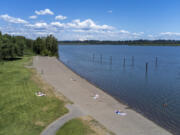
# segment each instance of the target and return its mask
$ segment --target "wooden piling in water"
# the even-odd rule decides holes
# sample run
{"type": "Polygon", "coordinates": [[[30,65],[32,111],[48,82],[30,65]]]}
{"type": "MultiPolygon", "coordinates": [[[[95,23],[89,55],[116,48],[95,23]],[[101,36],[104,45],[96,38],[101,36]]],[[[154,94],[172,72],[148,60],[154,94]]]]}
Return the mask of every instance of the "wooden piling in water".
{"type": "Polygon", "coordinates": [[[102,53],[100,56],[100,62],[102,65],[102,53]]]}
{"type": "Polygon", "coordinates": [[[93,52],[93,63],[95,59],[95,54],[93,52]]]}
{"type": "Polygon", "coordinates": [[[124,56],[123,62],[123,66],[125,66],[126,62],[126,60],[124,56]]]}
{"type": "Polygon", "coordinates": [[[132,56],[132,66],[134,66],[134,56],[132,56]]]}
{"type": "Polygon", "coordinates": [[[146,67],[146,74],[148,71],[148,62],[145,63],[146,67]]]}
{"type": "Polygon", "coordinates": [[[110,65],[112,65],[112,56],[110,56],[110,65]]]}
{"type": "Polygon", "coordinates": [[[156,56],[155,61],[155,65],[157,68],[158,62],[158,58],[156,56]]]}

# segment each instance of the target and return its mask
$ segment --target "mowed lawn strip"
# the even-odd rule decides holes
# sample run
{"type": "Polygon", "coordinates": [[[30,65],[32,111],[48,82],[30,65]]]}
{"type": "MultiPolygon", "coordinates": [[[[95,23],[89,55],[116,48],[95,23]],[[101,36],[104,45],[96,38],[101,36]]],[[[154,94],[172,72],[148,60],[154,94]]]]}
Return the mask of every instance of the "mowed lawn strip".
{"type": "Polygon", "coordinates": [[[27,62],[30,61],[31,57],[24,57],[23,59],[11,61],[4,62],[4,63],[0,62],[0,135],[39,135],[42,130],[49,124],[59,117],[63,115],[69,111],[64,107],[65,103],[54,96],[48,96],[38,97],[34,94],[39,91],[43,91],[41,86],[31,79],[35,76],[31,70],[24,67],[27,62]]]}
{"type": "Polygon", "coordinates": [[[73,119],[63,125],[56,134],[57,135],[89,135],[96,134],[89,126],[88,124],[84,123],[81,119],[77,118],[75,119],[73,119]]]}

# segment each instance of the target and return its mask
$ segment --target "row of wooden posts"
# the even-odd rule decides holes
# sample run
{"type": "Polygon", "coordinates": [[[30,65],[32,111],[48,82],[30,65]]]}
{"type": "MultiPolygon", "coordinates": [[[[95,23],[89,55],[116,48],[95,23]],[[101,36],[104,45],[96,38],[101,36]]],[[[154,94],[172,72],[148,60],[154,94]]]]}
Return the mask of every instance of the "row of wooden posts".
{"type": "MultiPolygon", "coordinates": [[[[146,62],[145,65],[145,71],[148,72],[148,62],[146,62]]],[[[155,60],[155,65],[157,68],[158,62],[158,57],[156,57],[155,60]]],[[[126,64],[126,59],[124,56],[123,62],[123,66],[127,65],[126,64]]],[[[102,59],[102,54],[100,54],[100,62],[102,65],[103,57],[102,59]]],[[[132,66],[134,66],[134,56],[132,56],[132,66]]],[[[110,65],[112,65],[112,56],[110,56],[110,65]]],[[[93,59],[92,57],[94,63],[95,59],[95,54],[93,54],[93,59]]]]}

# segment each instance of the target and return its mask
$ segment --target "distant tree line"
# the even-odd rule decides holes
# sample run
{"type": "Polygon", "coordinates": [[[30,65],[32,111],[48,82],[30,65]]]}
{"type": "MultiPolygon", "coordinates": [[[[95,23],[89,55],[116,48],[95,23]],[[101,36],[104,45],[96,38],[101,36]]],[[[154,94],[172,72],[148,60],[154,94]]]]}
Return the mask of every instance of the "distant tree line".
{"type": "Polygon", "coordinates": [[[6,34],[3,35],[0,31],[0,60],[11,59],[20,57],[24,56],[25,49],[33,52],[36,54],[44,56],[58,56],[58,42],[56,38],[54,36],[50,35],[46,37],[39,37],[35,40],[29,39],[24,38],[26,37],[20,36],[13,36],[6,34]]]}
{"type": "Polygon", "coordinates": [[[82,41],[76,40],[78,41],[59,41],[59,44],[68,44],[66,45],[75,44],[86,45],[90,44],[95,45],[101,44],[101,45],[105,44],[103,45],[134,45],[149,46],[149,45],[154,46],[160,45],[161,46],[180,46],[180,41],[178,40],[134,40],[118,41],[107,41],[91,40],[86,40],[82,41]]]}

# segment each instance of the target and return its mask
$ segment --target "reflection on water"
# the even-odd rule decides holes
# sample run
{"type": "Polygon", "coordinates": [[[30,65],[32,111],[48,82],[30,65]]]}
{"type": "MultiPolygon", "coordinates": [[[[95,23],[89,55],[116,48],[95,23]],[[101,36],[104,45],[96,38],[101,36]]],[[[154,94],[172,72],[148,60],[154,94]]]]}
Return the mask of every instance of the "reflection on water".
{"type": "Polygon", "coordinates": [[[69,67],[80,75],[110,94],[120,101],[128,105],[132,108],[141,113],[158,124],[174,133],[174,134],[179,135],[180,133],[180,47],[158,47],[124,46],[108,45],[104,46],[98,45],[90,45],[82,46],[72,45],[66,46],[60,45],[60,59],[69,67]]]}

